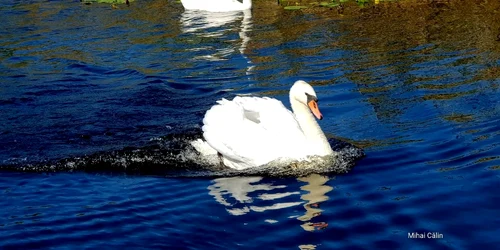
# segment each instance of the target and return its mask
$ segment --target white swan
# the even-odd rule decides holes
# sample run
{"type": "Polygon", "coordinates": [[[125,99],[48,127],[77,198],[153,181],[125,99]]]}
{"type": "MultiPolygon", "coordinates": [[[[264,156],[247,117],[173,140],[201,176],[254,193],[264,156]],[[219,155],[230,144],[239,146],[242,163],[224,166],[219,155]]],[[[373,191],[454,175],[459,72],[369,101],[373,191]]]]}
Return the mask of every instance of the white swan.
{"type": "Polygon", "coordinates": [[[300,80],[295,82],[291,89],[289,96],[293,113],[286,109],[280,101],[271,98],[247,97],[236,97],[231,101],[223,99],[206,112],[203,122],[203,136],[206,141],[198,140],[191,142],[195,149],[203,155],[219,154],[225,166],[240,170],[245,168],[262,166],[273,161],[282,159],[291,160],[304,160],[309,156],[325,156],[332,155],[333,151],[324,134],[314,117],[322,119],[317,103],[318,99],[313,88],[304,81],[300,80]]]}
{"type": "Polygon", "coordinates": [[[181,0],[182,4],[186,10],[200,10],[212,12],[220,12],[239,11],[251,9],[252,5],[252,0],[181,0]]]}

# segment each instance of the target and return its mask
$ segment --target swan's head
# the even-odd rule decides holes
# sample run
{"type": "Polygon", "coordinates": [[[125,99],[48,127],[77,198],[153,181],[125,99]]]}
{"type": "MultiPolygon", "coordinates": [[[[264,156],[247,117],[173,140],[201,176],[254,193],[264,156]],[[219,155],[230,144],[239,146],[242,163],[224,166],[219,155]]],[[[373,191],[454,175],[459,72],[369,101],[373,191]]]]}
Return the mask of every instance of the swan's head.
{"type": "Polygon", "coordinates": [[[311,111],[317,119],[321,120],[323,117],[318,107],[318,99],[316,93],[310,84],[302,80],[299,80],[295,82],[290,91],[290,102],[296,101],[304,105],[308,106],[311,111]]]}

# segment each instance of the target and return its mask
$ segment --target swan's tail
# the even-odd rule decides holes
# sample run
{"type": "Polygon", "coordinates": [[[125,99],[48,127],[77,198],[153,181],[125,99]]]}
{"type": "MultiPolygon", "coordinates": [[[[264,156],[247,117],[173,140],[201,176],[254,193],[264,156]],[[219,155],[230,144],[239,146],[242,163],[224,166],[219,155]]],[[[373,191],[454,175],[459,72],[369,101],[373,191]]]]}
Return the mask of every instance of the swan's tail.
{"type": "Polygon", "coordinates": [[[191,144],[195,149],[197,151],[202,155],[204,156],[211,155],[217,155],[218,152],[210,146],[207,142],[202,140],[203,139],[198,139],[190,142],[191,144]]]}

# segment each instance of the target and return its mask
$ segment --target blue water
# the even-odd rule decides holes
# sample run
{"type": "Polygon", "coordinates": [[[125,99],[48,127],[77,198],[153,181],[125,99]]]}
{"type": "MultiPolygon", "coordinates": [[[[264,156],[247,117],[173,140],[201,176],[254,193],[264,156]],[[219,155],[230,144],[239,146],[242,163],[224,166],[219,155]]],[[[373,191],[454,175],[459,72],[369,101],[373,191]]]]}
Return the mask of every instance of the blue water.
{"type": "Polygon", "coordinates": [[[78,1],[29,1],[0,3],[0,170],[0,249],[76,248],[231,249],[487,249],[498,247],[500,228],[499,210],[500,164],[500,42],[496,41],[496,16],[487,5],[445,5],[433,4],[412,8],[386,6],[361,9],[354,15],[341,15],[335,10],[285,12],[273,1],[256,1],[252,13],[211,14],[187,12],[175,1],[134,1],[129,5],[83,4],[78,1]],[[348,173],[329,172],[278,178],[267,172],[230,173],[182,162],[184,141],[198,135],[204,113],[217,99],[249,94],[275,97],[288,105],[288,88],[297,79],[307,80],[315,87],[324,119],[319,123],[338,151],[346,152],[343,162],[348,173]],[[426,235],[423,239],[412,239],[407,235],[415,232],[426,235]]]}

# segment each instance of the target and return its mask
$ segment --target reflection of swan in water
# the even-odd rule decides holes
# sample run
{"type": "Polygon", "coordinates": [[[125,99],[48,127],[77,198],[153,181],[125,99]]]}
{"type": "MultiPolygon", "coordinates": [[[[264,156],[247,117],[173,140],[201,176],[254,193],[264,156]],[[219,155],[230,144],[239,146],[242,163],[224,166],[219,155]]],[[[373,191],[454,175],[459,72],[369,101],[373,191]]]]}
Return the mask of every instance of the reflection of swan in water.
{"type": "Polygon", "coordinates": [[[297,218],[305,223],[302,225],[303,229],[308,231],[312,231],[316,229],[321,229],[327,226],[328,224],[324,222],[318,222],[314,223],[310,222],[312,218],[316,217],[321,215],[322,210],[320,207],[320,203],[329,199],[329,197],[325,195],[333,189],[333,187],[325,185],[329,178],[321,175],[314,174],[307,177],[298,178],[299,181],[306,182],[307,184],[301,187],[301,189],[309,192],[301,196],[301,199],[308,201],[303,205],[307,213],[297,218]]]}
{"type": "Polygon", "coordinates": [[[247,10],[251,9],[252,5],[252,0],[181,0],[183,7],[187,10],[201,10],[213,12],[221,12],[236,11],[247,10]]]}
{"type": "MultiPolygon", "coordinates": [[[[240,48],[239,46],[239,50],[241,54],[246,59],[248,64],[251,65],[252,63],[246,55],[245,57],[245,50],[247,45],[250,40],[250,38],[247,34],[250,30],[251,32],[252,24],[252,17],[251,12],[250,10],[246,10],[244,11],[243,12],[244,16],[241,25],[241,29],[239,33],[239,37],[241,38],[242,42],[240,48]]],[[[248,75],[250,71],[255,67],[253,66],[249,66],[246,71],[247,75],[248,75]]]]}
{"type": "MultiPolygon", "coordinates": [[[[250,10],[227,12],[212,12],[193,10],[186,10],[182,15],[180,20],[182,25],[182,32],[185,34],[190,34],[195,35],[198,40],[197,46],[191,50],[209,53],[210,55],[200,56],[193,59],[206,59],[212,61],[226,60],[231,54],[235,52],[236,48],[233,44],[234,40],[228,39],[226,35],[233,28],[232,24],[237,20],[241,20],[241,23],[238,34],[241,40],[238,50],[248,63],[252,63],[245,55],[245,50],[250,39],[248,33],[252,27],[252,15],[250,10]],[[198,42],[200,38],[221,39],[224,43],[219,42],[217,45],[232,45],[230,46],[222,47],[218,46],[215,48],[209,44],[205,45],[198,42]]],[[[250,65],[247,70],[247,74],[254,67],[250,65]]]]}
{"type": "MultiPolygon", "coordinates": [[[[300,188],[308,193],[297,191],[289,191],[286,185],[275,185],[270,182],[266,183],[262,177],[235,177],[215,179],[213,184],[208,187],[210,196],[211,194],[218,203],[225,206],[227,211],[232,215],[239,216],[254,212],[262,212],[272,210],[284,209],[303,205],[305,209],[304,214],[290,217],[291,218],[296,218],[304,223],[301,226],[304,230],[311,231],[325,228],[328,224],[325,222],[312,222],[313,218],[320,217],[321,215],[320,203],[329,199],[326,193],[330,192],[333,188],[327,184],[328,177],[315,174],[309,176],[299,178],[298,180],[307,184],[300,188]],[[289,202],[295,197],[297,197],[296,201],[289,202]],[[287,200],[285,203],[283,199],[287,200]],[[259,205],[262,203],[266,205],[259,205]]],[[[266,218],[266,222],[273,223],[278,222],[278,218],[266,218]]]]}
{"type": "Polygon", "coordinates": [[[251,211],[262,212],[268,210],[275,210],[299,205],[303,202],[277,202],[270,206],[258,206],[253,203],[254,199],[265,200],[274,200],[286,197],[292,195],[298,195],[300,192],[271,192],[254,197],[252,195],[253,192],[265,191],[269,191],[286,188],[284,185],[274,185],[266,183],[259,183],[264,178],[260,177],[230,177],[228,178],[223,178],[215,179],[213,184],[207,188],[211,191],[209,192],[216,200],[216,201],[225,206],[228,212],[233,215],[243,215],[251,211]],[[233,200],[231,202],[227,200],[233,200]]]}

